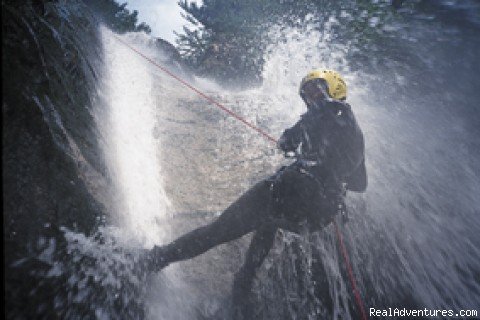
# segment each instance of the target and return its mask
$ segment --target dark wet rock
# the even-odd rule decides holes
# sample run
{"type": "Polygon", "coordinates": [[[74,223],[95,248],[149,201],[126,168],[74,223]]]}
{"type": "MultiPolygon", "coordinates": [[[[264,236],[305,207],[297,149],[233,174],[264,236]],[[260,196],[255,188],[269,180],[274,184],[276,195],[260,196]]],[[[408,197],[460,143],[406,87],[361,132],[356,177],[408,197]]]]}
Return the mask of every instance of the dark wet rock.
{"type": "Polygon", "coordinates": [[[156,38],[156,43],[157,47],[165,53],[166,57],[175,62],[181,62],[182,60],[180,54],[176,48],[169,42],[161,38],[156,38]]]}
{"type": "Polygon", "coordinates": [[[36,275],[51,266],[35,258],[42,250],[38,244],[39,239],[47,237],[53,239],[57,244],[55,251],[62,250],[63,235],[59,230],[60,225],[87,234],[91,233],[98,225],[105,211],[101,190],[105,190],[107,182],[104,163],[97,141],[95,123],[92,109],[96,98],[93,93],[98,76],[96,70],[101,50],[96,26],[80,2],[61,3],[38,1],[31,4],[25,3],[16,4],[2,3],[3,37],[2,59],[3,99],[2,104],[3,132],[3,179],[6,300],[8,318],[29,318],[59,316],[54,310],[54,299],[50,299],[55,292],[62,291],[62,286],[44,279],[40,282],[36,275]]]}
{"type": "Polygon", "coordinates": [[[161,38],[156,38],[155,44],[157,49],[162,53],[164,58],[162,62],[162,67],[165,67],[176,75],[181,77],[181,78],[190,82],[193,80],[192,76],[193,70],[187,65],[182,57],[176,47],[169,42],[161,38]]]}

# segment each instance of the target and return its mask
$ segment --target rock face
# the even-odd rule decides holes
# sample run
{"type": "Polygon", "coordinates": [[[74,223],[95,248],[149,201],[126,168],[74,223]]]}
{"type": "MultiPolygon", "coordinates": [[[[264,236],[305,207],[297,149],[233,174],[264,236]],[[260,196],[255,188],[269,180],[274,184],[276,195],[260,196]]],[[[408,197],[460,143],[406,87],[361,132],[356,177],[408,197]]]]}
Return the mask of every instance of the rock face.
{"type": "MultiPolygon", "coordinates": [[[[83,274],[87,283],[71,278],[81,274],[80,269],[95,262],[72,252],[66,240],[65,228],[83,237],[94,235],[110,212],[114,197],[111,193],[113,188],[101,146],[101,133],[97,126],[97,114],[108,111],[93,108],[102,108],[100,76],[104,66],[102,45],[98,25],[99,17],[82,1],[10,1],[2,2],[3,36],[2,44],[3,90],[2,112],[3,120],[2,139],[3,169],[5,276],[6,316],[13,319],[97,317],[103,305],[115,305],[114,310],[105,311],[112,317],[143,318],[142,307],[130,296],[112,294],[101,280],[90,279],[88,274],[83,274]],[[81,294],[88,294],[91,298],[88,303],[81,299],[81,294]]],[[[166,41],[158,39],[158,48],[166,53],[168,62],[180,69],[184,67],[176,49],[166,41]]],[[[130,294],[136,294],[124,282],[122,286],[130,294]]]]}
{"type": "Polygon", "coordinates": [[[36,257],[45,246],[43,239],[54,239],[56,248],[60,250],[62,237],[57,227],[62,226],[88,234],[94,230],[104,213],[102,194],[107,182],[102,156],[97,144],[95,123],[92,112],[96,80],[96,64],[100,63],[100,48],[96,25],[80,2],[59,2],[51,3],[37,2],[33,4],[2,3],[3,35],[2,73],[4,98],[2,104],[3,128],[3,172],[5,267],[7,318],[49,318],[60,315],[54,313],[53,298],[54,290],[52,284],[36,282],[35,273],[42,273],[41,261],[34,262],[28,257],[36,257]]]}
{"type": "Polygon", "coordinates": [[[165,40],[160,38],[156,38],[156,44],[159,49],[163,52],[164,52],[166,57],[170,60],[170,63],[176,62],[180,64],[182,59],[178,51],[172,44],[165,40]]]}

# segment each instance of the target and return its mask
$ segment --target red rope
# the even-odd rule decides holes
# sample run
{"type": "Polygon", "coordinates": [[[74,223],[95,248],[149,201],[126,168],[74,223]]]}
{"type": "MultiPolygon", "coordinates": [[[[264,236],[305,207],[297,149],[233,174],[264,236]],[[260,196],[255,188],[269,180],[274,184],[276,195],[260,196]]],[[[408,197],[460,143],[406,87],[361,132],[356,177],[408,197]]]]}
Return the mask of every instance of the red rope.
{"type": "MultiPolygon", "coordinates": [[[[257,127],[223,105],[207,95],[170,71],[153,60],[115,35],[113,35],[116,39],[124,45],[129,48],[161,70],[187,87],[233,117],[259,133],[272,142],[277,144],[277,140],[261,129],[257,127]]],[[[357,288],[355,278],[343,239],[337,224],[333,221],[341,252],[347,268],[348,277],[350,281],[357,305],[361,312],[362,320],[368,320],[364,307],[360,294],[357,288]]]]}
{"type": "Polygon", "coordinates": [[[361,314],[363,320],[368,320],[361,297],[356,285],[356,281],[354,275],[349,258],[347,252],[346,247],[344,244],[342,235],[335,220],[333,222],[334,226],[340,247],[341,252],[346,265],[347,271],[357,305],[359,307],[361,314]]]}
{"type": "Polygon", "coordinates": [[[157,63],[152,59],[148,57],[115,35],[114,36],[117,40],[132,50],[163,71],[173,78],[175,79],[207,100],[216,106],[254,130],[261,134],[269,140],[275,143],[277,142],[277,140],[264,131],[249,122],[243,118],[221,104],[212,98],[208,96],[182,79],[167,69],[157,63]]]}

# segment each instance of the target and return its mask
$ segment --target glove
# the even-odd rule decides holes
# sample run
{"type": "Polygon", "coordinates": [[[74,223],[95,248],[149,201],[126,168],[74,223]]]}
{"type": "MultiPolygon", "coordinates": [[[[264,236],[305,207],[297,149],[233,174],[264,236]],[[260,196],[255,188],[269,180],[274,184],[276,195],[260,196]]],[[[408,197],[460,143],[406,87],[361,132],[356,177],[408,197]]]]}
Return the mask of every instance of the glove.
{"type": "Polygon", "coordinates": [[[285,134],[283,134],[278,141],[277,146],[280,149],[284,152],[286,153],[289,152],[294,152],[296,148],[290,139],[287,139],[285,134]]]}

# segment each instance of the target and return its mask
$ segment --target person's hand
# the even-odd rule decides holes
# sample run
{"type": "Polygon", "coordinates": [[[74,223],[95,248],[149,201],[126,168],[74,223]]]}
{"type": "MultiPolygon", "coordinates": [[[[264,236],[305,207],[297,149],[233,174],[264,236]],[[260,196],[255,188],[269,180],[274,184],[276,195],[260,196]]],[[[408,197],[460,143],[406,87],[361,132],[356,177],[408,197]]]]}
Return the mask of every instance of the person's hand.
{"type": "Polygon", "coordinates": [[[278,140],[277,147],[282,151],[283,151],[285,157],[290,158],[292,158],[296,156],[295,149],[295,147],[289,139],[285,138],[285,135],[281,135],[283,136],[278,140]]]}
{"type": "Polygon", "coordinates": [[[282,135],[277,142],[277,147],[284,152],[286,152],[287,146],[286,139],[284,135],[282,135]]]}

